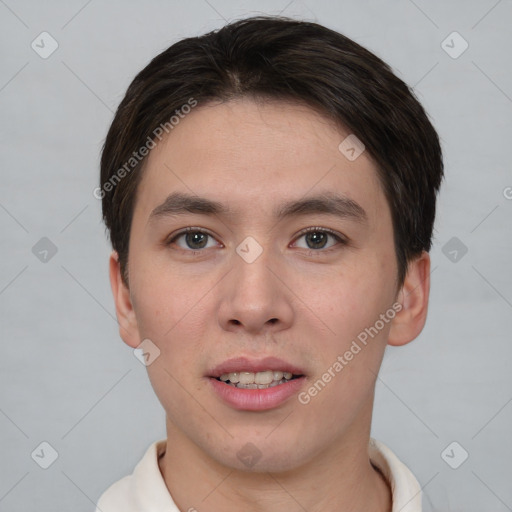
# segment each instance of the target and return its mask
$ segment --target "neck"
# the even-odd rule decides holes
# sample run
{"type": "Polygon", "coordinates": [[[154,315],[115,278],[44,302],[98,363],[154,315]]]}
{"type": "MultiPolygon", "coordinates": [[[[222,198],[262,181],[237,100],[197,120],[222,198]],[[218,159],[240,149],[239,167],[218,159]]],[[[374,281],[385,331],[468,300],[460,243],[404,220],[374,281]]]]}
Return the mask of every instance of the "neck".
{"type": "Polygon", "coordinates": [[[391,491],[387,482],[377,469],[372,466],[368,455],[369,427],[362,436],[360,428],[355,428],[330,446],[325,452],[321,453],[301,466],[288,471],[272,472],[241,471],[220,463],[206,453],[168,420],[167,425],[167,444],[165,454],[159,461],[160,470],[170,494],[180,510],[221,510],[227,512],[275,512],[283,510],[306,510],[310,512],[351,511],[391,512],[392,504],[391,491]]]}

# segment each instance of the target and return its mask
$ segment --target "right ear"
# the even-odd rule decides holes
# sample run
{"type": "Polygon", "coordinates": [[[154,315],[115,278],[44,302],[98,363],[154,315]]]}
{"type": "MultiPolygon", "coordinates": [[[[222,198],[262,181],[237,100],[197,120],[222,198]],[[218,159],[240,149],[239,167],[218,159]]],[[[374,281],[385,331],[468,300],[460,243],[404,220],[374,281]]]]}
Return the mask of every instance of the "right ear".
{"type": "Polygon", "coordinates": [[[140,338],[137,321],[133,307],[129,288],[126,286],[121,277],[121,270],[118,255],[116,251],[112,251],[109,262],[110,280],[116,311],[117,320],[119,325],[119,333],[124,342],[132,348],[136,348],[140,343],[140,338]]]}

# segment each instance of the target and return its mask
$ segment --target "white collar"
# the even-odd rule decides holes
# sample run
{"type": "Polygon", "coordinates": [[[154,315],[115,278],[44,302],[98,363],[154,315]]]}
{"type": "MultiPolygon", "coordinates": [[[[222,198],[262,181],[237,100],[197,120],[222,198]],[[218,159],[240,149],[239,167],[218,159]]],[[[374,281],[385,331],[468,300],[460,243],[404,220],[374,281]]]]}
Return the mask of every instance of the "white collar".
{"type": "MultiPolygon", "coordinates": [[[[168,490],[158,465],[158,457],[166,450],[166,439],[152,442],[134,469],[133,473],[112,484],[101,496],[97,504],[96,512],[137,512],[141,510],[145,512],[179,512],[168,490]]],[[[422,493],[420,485],[410,470],[386,445],[370,437],[369,448],[369,456],[373,465],[379,469],[390,485],[392,496],[392,512],[422,512],[422,493]]]]}
{"type": "Polygon", "coordinates": [[[380,470],[388,482],[390,486],[392,494],[392,512],[422,512],[422,493],[420,485],[410,470],[385,444],[375,439],[370,438],[369,447],[369,454],[372,464],[380,470]]]}

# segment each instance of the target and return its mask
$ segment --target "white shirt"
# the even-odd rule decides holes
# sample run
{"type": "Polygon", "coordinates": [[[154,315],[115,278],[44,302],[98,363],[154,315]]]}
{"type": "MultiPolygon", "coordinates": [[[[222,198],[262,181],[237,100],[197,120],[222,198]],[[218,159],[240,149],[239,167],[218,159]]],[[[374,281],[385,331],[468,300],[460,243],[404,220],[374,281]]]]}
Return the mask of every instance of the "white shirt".
{"type": "MultiPolygon", "coordinates": [[[[159,468],[158,461],[159,456],[164,452],[166,445],[166,439],[152,443],[134,469],[132,474],[124,477],[110,486],[101,496],[97,504],[96,512],[180,512],[169,492],[159,468]]],[[[370,437],[369,454],[372,464],[380,470],[390,485],[392,494],[392,512],[422,512],[422,493],[419,483],[405,464],[384,444],[370,437]]]]}

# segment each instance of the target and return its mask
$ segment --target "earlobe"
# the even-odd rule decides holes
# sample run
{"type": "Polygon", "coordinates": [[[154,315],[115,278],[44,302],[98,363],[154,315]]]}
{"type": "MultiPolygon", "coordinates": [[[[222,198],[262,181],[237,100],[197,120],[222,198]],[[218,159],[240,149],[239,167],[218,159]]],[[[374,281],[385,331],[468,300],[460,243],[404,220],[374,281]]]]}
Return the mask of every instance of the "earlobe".
{"type": "Polygon", "coordinates": [[[117,320],[119,325],[119,333],[124,342],[131,347],[136,348],[140,343],[140,338],[135,314],[129,290],[121,278],[121,271],[117,251],[112,251],[109,261],[109,270],[111,287],[115,304],[117,320]]]}
{"type": "Polygon", "coordinates": [[[421,332],[425,324],[427,315],[430,286],[430,255],[424,250],[421,255],[409,263],[406,278],[398,296],[398,301],[401,305],[401,309],[396,315],[392,322],[388,340],[388,345],[399,346],[404,345],[415,339],[421,332]]]}

